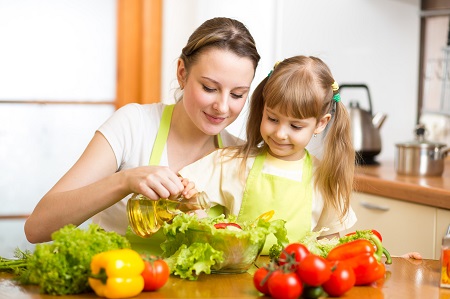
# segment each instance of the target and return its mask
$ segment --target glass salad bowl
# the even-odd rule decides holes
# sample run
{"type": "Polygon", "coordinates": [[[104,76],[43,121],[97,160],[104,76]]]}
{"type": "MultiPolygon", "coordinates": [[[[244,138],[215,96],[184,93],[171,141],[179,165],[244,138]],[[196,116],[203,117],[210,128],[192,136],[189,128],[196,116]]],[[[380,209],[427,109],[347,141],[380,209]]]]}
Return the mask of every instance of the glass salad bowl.
{"type": "Polygon", "coordinates": [[[191,278],[190,275],[198,275],[202,272],[208,273],[243,273],[250,269],[260,254],[264,246],[268,234],[277,232],[278,237],[284,235],[280,230],[285,232],[284,221],[280,220],[268,221],[264,219],[258,218],[250,223],[235,223],[233,217],[226,219],[224,215],[212,218],[199,219],[196,215],[181,214],[174,218],[172,223],[164,225],[163,230],[167,240],[162,243],[163,254],[173,273],[184,278],[191,278]]]}

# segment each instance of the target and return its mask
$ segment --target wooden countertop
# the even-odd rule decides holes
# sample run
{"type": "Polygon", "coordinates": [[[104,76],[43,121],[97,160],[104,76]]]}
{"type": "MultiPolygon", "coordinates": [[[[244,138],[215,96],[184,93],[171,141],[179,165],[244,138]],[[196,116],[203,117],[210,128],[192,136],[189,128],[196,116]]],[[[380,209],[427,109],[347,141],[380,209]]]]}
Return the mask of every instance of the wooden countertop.
{"type": "MultiPolygon", "coordinates": [[[[387,265],[386,278],[377,282],[374,286],[354,287],[342,298],[370,298],[374,299],[393,298],[450,298],[450,289],[439,288],[440,272],[440,263],[436,260],[414,260],[395,257],[391,265],[387,265]]],[[[220,274],[202,275],[198,281],[188,281],[175,277],[171,277],[164,287],[155,292],[144,292],[134,298],[253,298],[262,298],[253,285],[252,276],[248,273],[242,274],[220,274]]],[[[99,298],[94,293],[66,296],[52,296],[39,294],[39,288],[35,286],[20,286],[13,279],[12,274],[0,273],[0,299],[26,299],[37,298],[46,299],[55,298],[60,299],[99,298]]],[[[257,261],[260,265],[267,262],[267,257],[262,257],[257,261]]]]}
{"type": "Polygon", "coordinates": [[[450,209],[450,156],[445,160],[444,172],[442,176],[412,176],[398,175],[395,170],[393,161],[381,161],[380,165],[362,166],[357,166],[355,177],[355,190],[359,192],[367,193],[397,199],[422,204],[439,208],[450,209]]]}

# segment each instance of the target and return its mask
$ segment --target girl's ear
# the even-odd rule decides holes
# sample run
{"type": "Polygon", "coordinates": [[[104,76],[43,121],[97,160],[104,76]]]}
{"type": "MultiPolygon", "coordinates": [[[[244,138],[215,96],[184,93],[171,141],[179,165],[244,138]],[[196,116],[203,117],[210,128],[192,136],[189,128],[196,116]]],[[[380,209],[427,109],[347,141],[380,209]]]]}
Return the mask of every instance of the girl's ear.
{"type": "Polygon", "coordinates": [[[314,134],[318,134],[322,132],[326,127],[331,118],[331,114],[327,113],[329,114],[325,114],[319,121],[316,126],[316,129],[314,130],[314,134]]]}
{"type": "Polygon", "coordinates": [[[181,89],[183,90],[185,85],[187,72],[185,66],[184,61],[180,58],[178,59],[177,68],[177,80],[181,89]]]}

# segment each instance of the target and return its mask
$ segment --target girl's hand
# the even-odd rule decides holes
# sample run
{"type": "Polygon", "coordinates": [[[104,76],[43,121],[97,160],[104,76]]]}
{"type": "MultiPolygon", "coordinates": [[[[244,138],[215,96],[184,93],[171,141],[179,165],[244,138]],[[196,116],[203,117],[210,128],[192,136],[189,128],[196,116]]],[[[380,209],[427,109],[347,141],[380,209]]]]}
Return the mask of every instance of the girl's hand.
{"type": "Polygon", "coordinates": [[[184,178],[180,177],[183,186],[185,186],[183,192],[182,190],[182,195],[186,198],[190,198],[194,195],[199,192],[195,187],[195,186],[194,182],[190,181],[186,178],[184,178]]]}
{"type": "Polygon", "coordinates": [[[161,198],[167,198],[171,196],[179,195],[185,188],[180,177],[168,167],[164,166],[143,166],[123,171],[125,177],[126,183],[130,190],[130,193],[136,193],[141,194],[150,199],[157,200],[161,198]]]}
{"type": "Polygon", "coordinates": [[[422,260],[422,257],[420,253],[418,252],[409,252],[407,253],[402,255],[401,257],[404,258],[414,259],[418,260],[422,260]]]}

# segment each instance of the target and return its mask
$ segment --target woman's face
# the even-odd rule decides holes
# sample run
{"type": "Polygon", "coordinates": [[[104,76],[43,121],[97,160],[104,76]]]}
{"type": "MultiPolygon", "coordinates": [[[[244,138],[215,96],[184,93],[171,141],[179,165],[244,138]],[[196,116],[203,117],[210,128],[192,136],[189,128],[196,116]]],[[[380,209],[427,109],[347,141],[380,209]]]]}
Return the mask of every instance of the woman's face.
{"type": "Polygon", "coordinates": [[[183,98],[183,104],[187,113],[194,124],[204,133],[210,135],[216,135],[233,122],[239,115],[244,105],[249,93],[251,83],[254,77],[254,67],[252,61],[248,58],[243,58],[238,56],[231,52],[217,49],[209,49],[200,55],[198,61],[192,65],[189,74],[186,74],[183,61],[180,60],[178,66],[178,79],[184,91],[183,98]]]}

